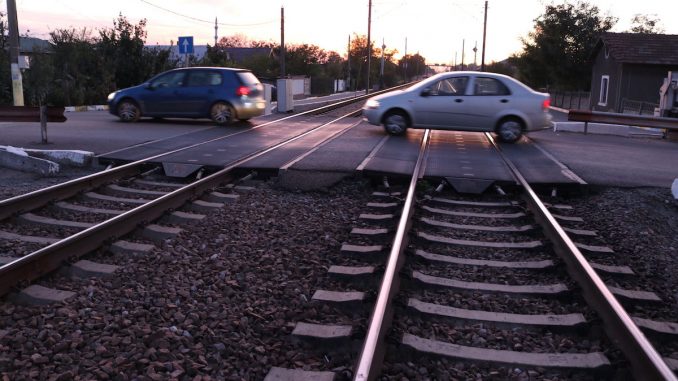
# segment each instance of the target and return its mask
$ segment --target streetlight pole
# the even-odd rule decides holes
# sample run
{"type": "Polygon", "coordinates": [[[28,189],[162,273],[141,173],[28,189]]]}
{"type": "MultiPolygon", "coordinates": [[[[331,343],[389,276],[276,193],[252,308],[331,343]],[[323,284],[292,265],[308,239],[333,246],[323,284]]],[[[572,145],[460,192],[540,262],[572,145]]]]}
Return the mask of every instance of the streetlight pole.
{"type": "Polygon", "coordinates": [[[485,71],[485,60],[486,38],[486,33],[487,19],[487,15],[488,1],[486,0],[485,3],[484,19],[483,36],[482,52],[481,57],[481,71],[485,71]]]}
{"type": "Polygon", "coordinates": [[[367,65],[366,88],[366,94],[369,94],[370,82],[370,77],[371,55],[371,18],[372,0],[369,0],[368,9],[368,23],[367,46],[367,65]]]}

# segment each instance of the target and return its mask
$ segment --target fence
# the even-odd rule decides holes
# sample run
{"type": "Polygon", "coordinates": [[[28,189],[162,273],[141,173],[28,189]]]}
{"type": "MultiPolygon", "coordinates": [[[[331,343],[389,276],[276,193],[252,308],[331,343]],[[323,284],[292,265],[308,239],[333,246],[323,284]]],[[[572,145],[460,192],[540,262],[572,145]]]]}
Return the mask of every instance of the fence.
{"type": "Polygon", "coordinates": [[[583,92],[577,91],[573,92],[567,91],[550,91],[551,101],[551,106],[557,107],[565,109],[590,109],[590,92],[583,92]]]}
{"type": "Polygon", "coordinates": [[[623,114],[627,114],[644,115],[654,116],[654,109],[660,106],[655,103],[646,102],[627,99],[623,97],[620,107],[619,111],[623,114]]]}

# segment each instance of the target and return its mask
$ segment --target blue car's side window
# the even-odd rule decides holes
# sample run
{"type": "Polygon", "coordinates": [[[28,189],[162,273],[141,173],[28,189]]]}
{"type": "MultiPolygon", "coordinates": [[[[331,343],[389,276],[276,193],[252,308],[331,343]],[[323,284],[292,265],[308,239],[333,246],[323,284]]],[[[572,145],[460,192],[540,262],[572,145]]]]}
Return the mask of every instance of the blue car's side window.
{"type": "Polygon", "coordinates": [[[190,72],[187,83],[187,86],[216,86],[222,84],[222,76],[217,72],[201,70],[190,72]]]}
{"type": "Polygon", "coordinates": [[[163,75],[155,79],[150,85],[154,88],[177,87],[183,86],[183,81],[185,74],[184,72],[173,72],[163,75]]]}

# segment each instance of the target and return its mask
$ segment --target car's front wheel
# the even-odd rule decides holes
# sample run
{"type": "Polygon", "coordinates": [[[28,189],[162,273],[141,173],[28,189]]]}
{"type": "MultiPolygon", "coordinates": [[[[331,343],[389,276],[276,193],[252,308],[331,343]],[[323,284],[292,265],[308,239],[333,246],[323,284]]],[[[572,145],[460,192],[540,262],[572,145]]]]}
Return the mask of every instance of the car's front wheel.
{"type": "Polygon", "coordinates": [[[236,119],[235,113],[235,109],[230,105],[224,102],[217,102],[211,107],[210,114],[212,121],[218,125],[226,125],[231,123],[236,119]]]}
{"type": "Polygon", "coordinates": [[[497,126],[495,131],[498,136],[499,140],[505,142],[509,143],[513,143],[517,141],[521,138],[523,131],[523,124],[521,120],[517,118],[510,117],[501,120],[497,126]]]}
{"type": "Polygon", "coordinates": [[[138,121],[141,115],[141,112],[138,106],[134,101],[130,100],[122,100],[118,106],[117,113],[121,121],[126,122],[134,122],[138,121]]]}
{"type": "Polygon", "coordinates": [[[403,135],[409,126],[409,120],[407,116],[402,112],[398,111],[392,111],[387,113],[383,120],[383,125],[386,132],[393,135],[403,135]]]}

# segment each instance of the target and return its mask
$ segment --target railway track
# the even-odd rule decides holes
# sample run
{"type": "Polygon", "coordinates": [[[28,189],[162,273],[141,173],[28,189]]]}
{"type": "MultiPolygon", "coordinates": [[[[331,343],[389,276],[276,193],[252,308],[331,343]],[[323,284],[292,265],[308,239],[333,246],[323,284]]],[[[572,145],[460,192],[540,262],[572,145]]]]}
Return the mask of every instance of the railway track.
{"type": "Polygon", "coordinates": [[[419,158],[407,189],[400,192],[387,191],[374,193],[376,200],[367,204],[367,212],[360,215],[360,223],[352,229],[352,240],[342,246],[341,255],[361,259],[365,264],[345,266],[340,263],[328,269],[329,284],[337,289],[316,289],[312,301],[328,308],[339,322],[299,321],[291,334],[303,349],[339,357],[360,351],[353,364],[326,372],[274,367],[268,373],[267,380],[317,379],[322,380],[342,379],[365,380],[394,379],[601,379],[675,380],[676,362],[666,356],[673,353],[672,342],[678,326],[669,322],[672,315],[650,312],[662,303],[661,298],[635,279],[631,267],[615,264],[614,252],[574,213],[572,205],[542,202],[510,162],[506,162],[520,186],[508,193],[498,188],[499,194],[474,197],[418,186],[429,133],[422,140],[419,158]],[[662,340],[649,341],[645,334],[662,340]]]}
{"type": "MultiPolygon", "coordinates": [[[[671,379],[675,364],[668,357],[674,350],[670,337],[678,331],[672,324],[658,323],[673,318],[643,283],[634,281],[633,269],[620,265],[584,222],[577,220],[576,207],[556,198],[541,206],[519,188],[473,198],[445,189],[437,191],[417,174],[408,189],[397,191],[388,187],[370,197],[366,212],[351,219],[356,223],[340,252],[352,260],[333,265],[324,263],[330,258],[288,248],[292,240],[278,239],[250,251],[251,234],[232,220],[218,237],[206,236],[188,226],[211,205],[190,214],[184,209],[200,197],[219,202],[217,214],[223,214],[224,203],[253,190],[235,187],[241,173],[234,170],[246,161],[305,137],[300,135],[266,148],[220,170],[182,184],[157,175],[158,169],[146,160],[121,166],[88,178],[0,202],[0,226],[19,231],[49,217],[58,220],[57,241],[28,244],[20,257],[0,266],[2,294],[16,290],[92,252],[104,262],[94,271],[90,262],[74,270],[87,278],[107,268],[128,274],[133,270],[111,265],[133,266],[138,259],[157,267],[158,272],[175,272],[177,278],[189,278],[190,287],[165,286],[167,281],[152,274],[132,286],[114,276],[105,281],[86,280],[66,288],[85,288],[73,311],[65,301],[62,308],[29,310],[0,304],[0,318],[35,326],[35,335],[51,349],[46,355],[26,351],[39,345],[21,336],[12,338],[11,345],[21,349],[21,356],[7,361],[11,325],[0,326],[0,371],[38,367],[48,360],[58,365],[42,374],[45,378],[68,362],[63,345],[84,352],[82,340],[55,328],[65,321],[81,320],[92,350],[80,366],[86,378],[108,378],[124,374],[145,374],[151,378],[191,379],[205,372],[226,379],[321,379],[444,379],[484,377],[498,379],[621,379],[632,374],[637,379],[671,379]],[[188,244],[176,245],[161,231],[155,249],[142,250],[147,238],[129,233],[158,219],[173,227],[185,227],[188,244]],[[266,297],[313,310],[306,313],[266,312],[266,297]],[[560,243],[547,222],[553,219],[573,238],[579,254],[568,260],[569,242],[560,243]],[[310,289],[293,278],[330,278],[317,270],[319,264],[330,272],[332,287],[310,289]],[[228,250],[241,251],[258,260],[233,270],[226,266],[228,250]],[[124,264],[107,261],[103,251],[120,249],[119,238],[126,236],[124,264]],[[236,354],[227,344],[246,340],[258,343],[236,354]],[[126,353],[131,335],[143,338],[143,346],[126,353]],[[237,297],[259,287],[268,294],[252,299],[237,297]],[[134,309],[129,299],[135,287],[144,296],[134,309]],[[270,276],[280,283],[262,288],[256,280],[270,276]],[[648,345],[634,324],[644,333],[661,339],[648,345]],[[602,276],[600,282],[586,278],[592,268],[602,276]],[[601,281],[610,286],[609,293],[594,290],[601,281]],[[618,298],[622,304],[606,306],[610,294],[618,298]],[[197,259],[200,270],[183,273],[197,259]],[[618,315],[620,305],[631,312],[631,316],[618,315]],[[67,219],[85,224],[67,228],[67,219]],[[197,312],[196,300],[210,307],[197,312]],[[120,294],[112,305],[106,303],[107,297],[120,294]],[[115,292],[96,291],[95,283],[115,292]],[[103,303],[110,316],[96,310],[103,303]],[[332,371],[307,372],[321,367],[332,371]],[[149,324],[156,317],[164,323],[149,324]],[[59,345],[60,336],[69,343],[59,345]],[[283,270],[290,278],[275,273],[283,270]]],[[[294,238],[306,246],[327,239],[344,227],[324,228],[340,211],[298,218],[291,208],[285,217],[273,217],[267,210],[269,202],[284,210],[288,201],[268,201],[258,203],[241,218],[260,218],[262,227],[275,218],[288,218],[291,226],[300,218],[316,227],[312,234],[294,238]]],[[[63,277],[40,282],[58,289],[63,277]]],[[[53,228],[29,228],[37,238],[53,228]]],[[[78,373],[60,370],[58,376],[67,379],[78,373]]],[[[240,207],[230,203],[229,213],[239,214],[240,207]]],[[[296,205],[307,203],[301,195],[296,205]]]]}
{"type": "MultiPolygon", "coordinates": [[[[235,171],[238,167],[275,150],[311,135],[317,131],[360,114],[359,105],[365,96],[346,100],[258,125],[248,130],[208,140],[146,158],[61,184],[0,201],[0,240],[22,243],[0,258],[0,297],[20,285],[28,283],[59,268],[63,263],[72,262],[104,245],[114,250],[136,253],[151,251],[150,246],[119,239],[145,224],[141,236],[160,242],[179,233],[181,225],[194,223],[205,218],[205,212],[222,206],[238,196],[219,192],[236,179],[235,171]],[[210,174],[200,171],[196,179],[179,183],[163,175],[159,181],[152,175],[163,172],[157,161],[166,156],[256,130],[271,128],[301,118],[310,118],[329,113],[340,114],[340,116],[253,152],[248,153],[210,174]],[[165,226],[150,223],[164,217],[165,226]]],[[[31,286],[22,291],[18,299],[37,303],[63,300],[73,294],[31,286]]],[[[114,271],[114,267],[84,261],[72,266],[73,270],[85,274],[105,274],[114,271]]],[[[344,127],[335,131],[318,144],[322,144],[340,135],[349,128],[344,127]]],[[[297,157],[302,157],[308,152],[303,152],[297,157]]]]}

